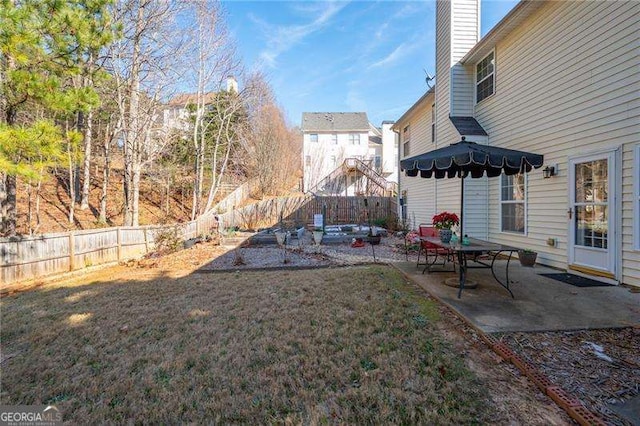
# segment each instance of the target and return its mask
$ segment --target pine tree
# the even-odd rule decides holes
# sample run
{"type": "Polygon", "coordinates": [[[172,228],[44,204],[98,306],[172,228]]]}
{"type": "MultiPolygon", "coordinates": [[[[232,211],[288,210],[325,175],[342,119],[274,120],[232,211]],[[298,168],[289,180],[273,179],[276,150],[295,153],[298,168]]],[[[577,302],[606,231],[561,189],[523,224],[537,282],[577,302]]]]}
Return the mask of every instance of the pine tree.
{"type": "Polygon", "coordinates": [[[33,176],[42,166],[41,161],[33,161],[34,157],[25,153],[60,149],[51,159],[61,160],[65,144],[78,138],[68,132],[64,132],[52,122],[44,122],[33,119],[29,109],[36,105],[45,109],[54,117],[71,113],[79,114],[90,110],[98,104],[99,100],[92,87],[86,84],[78,85],[69,84],[75,79],[87,74],[86,64],[91,63],[93,55],[109,42],[113,31],[105,31],[105,27],[112,25],[108,13],[109,0],[0,0],[0,121],[3,125],[0,129],[0,175],[3,181],[4,191],[0,191],[1,235],[11,236],[16,234],[16,176],[33,176]],[[18,145],[28,140],[26,148],[18,145]]]}

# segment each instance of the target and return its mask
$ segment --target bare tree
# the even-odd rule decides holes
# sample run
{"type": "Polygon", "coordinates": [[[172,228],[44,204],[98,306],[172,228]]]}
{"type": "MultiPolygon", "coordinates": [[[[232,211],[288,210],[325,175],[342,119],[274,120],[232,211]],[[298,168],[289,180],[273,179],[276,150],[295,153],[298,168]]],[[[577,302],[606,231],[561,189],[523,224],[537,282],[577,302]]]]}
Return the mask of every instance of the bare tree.
{"type": "Polygon", "coordinates": [[[195,156],[193,194],[191,218],[193,219],[210,208],[225,172],[239,122],[239,115],[243,107],[243,99],[248,90],[238,92],[236,80],[232,76],[241,74],[240,64],[235,53],[235,47],[228,35],[221,6],[218,2],[196,2],[190,11],[193,15],[194,26],[190,29],[193,42],[192,55],[188,58],[193,66],[188,74],[196,88],[196,92],[190,97],[184,99],[191,113],[191,135],[195,156]],[[210,171],[210,182],[206,206],[202,206],[205,187],[205,171],[208,167],[210,171]]]}
{"type": "Polygon", "coordinates": [[[141,175],[145,165],[153,161],[162,150],[166,142],[165,134],[160,129],[159,117],[161,112],[160,99],[169,95],[181,71],[180,58],[186,45],[183,41],[184,32],[178,22],[186,3],[169,1],[141,0],[121,0],[115,4],[114,16],[122,24],[123,36],[113,47],[111,57],[111,72],[122,84],[117,84],[118,95],[120,103],[122,121],[124,152],[124,186],[125,204],[124,225],[137,226],[139,221],[139,200],[141,175]]]}
{"type": "Polygon", "coordinates": [[[301,138],[298,132],[288,126],[281,109],[277,104],[270,86],[262,74],[257,73],[247,78],[247,85],[250,90],[251,95],[246,101],[247,124],[240,135],[243,151],[243,160],[245,167],[245,172],[255,183],[254,191],[257,196],[273,195],[290,190],[298,182],[301,171],[301,138]]]}

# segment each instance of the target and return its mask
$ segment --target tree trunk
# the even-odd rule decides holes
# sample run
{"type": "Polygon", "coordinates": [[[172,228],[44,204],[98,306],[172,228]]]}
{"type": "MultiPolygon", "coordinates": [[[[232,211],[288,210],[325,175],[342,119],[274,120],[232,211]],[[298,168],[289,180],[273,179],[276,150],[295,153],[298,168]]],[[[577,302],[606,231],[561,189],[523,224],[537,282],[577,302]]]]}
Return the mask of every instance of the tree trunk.
{"type": "Polygon", "coordinates": [[[37,234],[41,224],[40,209],[40,198],[41,188],[43,177],[43,173],[41,170],[39,179],[36,188],[36,195],[35,193],[36,199],[35,198],[36,205],[35,209],[36,221],[36,225],[34,230],[34,234],[37,234]]]}
{"type": "Polygon", "coordinates": [[[86,126],[84,130],[84,151],[83,174],[83,181],[80,210],[86,210],[89,206],[90,182],[90,169],[91,161],[92,141],[93,111],[91,110],[87,113],[86,120],[86,126]]]}
{"type": "Polygon", "coordinates": [[[139,226],[139,199],[140,179],[141,171],[139,166],[134,166],[133,170],[132,183],[132,219],[131,226],[139,226]]]}
{"type": "Polygon", "coordinates": [[[200,175],[201,177],[200,170],[202,167],[201,162],[200,147],[197,143],[196,147],[194,184],[192,202],[191,220],[195,219],[198,213],[200,205],[201,184],[200,175]]]}
{"type": "Polygon", "coordinates": [[[99,222],[107,224],[107,199],[108,189],[110,174],[110,165],[111,161],[110,156],[110,146],[111,136],[109,133],[109,125],[107,125],[104,143],[103,145],[104,155],[104,161],[103,176],[102,189],[100,199],[100,207],[99,222]]]}
{"type": "Polygon", "coordinates": [[[141,35],[144,29],[144,10],[146,4],[138,4],[136,23],[136,35],[133,41],[133,52],[132,56],[129,92],[129,118],[127,135],[125,143],[125,177],[124,181],[125,203],[125,213],[124,222],[125,226],[136,226],[138,222],[137,211],[139,188],[139,151],[140,139],[139,131],[140,119],[139,102],[141,58],[141,35]],[[136,185],[136,174],[138,181],[136,185]]]}
{"type": "Polygon", "coordinates": [[[28,233],[31,237],[33,234],[33,230],[31,225],[32,223],[32,187],[30,183],[26,183],[27,203],[27,225],[28,233]]]}
{"type": "Polygon", "coordinates": [[[68,159],[69,163],[68,168],[69,177],[68,175],[69,195],[69,210],[68,219],[70,224],[74,223],[75,197],[76,197],[75,178],[75,168],[73,164],[73,154],[71,146],[69,142],[69,148],[68,159]]]}

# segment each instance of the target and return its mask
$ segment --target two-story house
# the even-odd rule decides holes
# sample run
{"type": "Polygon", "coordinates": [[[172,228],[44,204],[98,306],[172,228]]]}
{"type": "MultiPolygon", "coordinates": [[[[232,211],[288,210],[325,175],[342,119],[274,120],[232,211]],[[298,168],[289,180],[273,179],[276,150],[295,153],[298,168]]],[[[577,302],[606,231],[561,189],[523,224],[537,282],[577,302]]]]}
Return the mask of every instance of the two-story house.
{"type": "Polygon", "coordinates": [[[396,136],[390,129],[391,124],[386,121],[380,129],[372,125],[364,112],[304,112],[302,118],[304,186],[304,191],[340,195],[379,194],[389,191],[396,175],[398,165],[395,152],[396,136]],[[385,180],[385,175],[392,178],[385,180]]]}
{"type": "MultiPolygon", "coordinates": [[[[471,236],[537,250],[538,262],[610,282],[640,286],[640,3],[632,1],[591,2],[523,1],[479,41],[479,0],[440,0],[436,8],[436,87],[423,95],[395,124],[394,129],[400,137],[399,157],[406,158],[457,142],[464,136],[471,141],[545,155],[545,167],[525,175],[465,180],[465,232],[471,236]]],[[[424,179],[401,175],[399,192],[406,217],[415,227],[420,222],[430,223],[432,215],[445,210],[460,213],[460,179],[424,179]]]]}

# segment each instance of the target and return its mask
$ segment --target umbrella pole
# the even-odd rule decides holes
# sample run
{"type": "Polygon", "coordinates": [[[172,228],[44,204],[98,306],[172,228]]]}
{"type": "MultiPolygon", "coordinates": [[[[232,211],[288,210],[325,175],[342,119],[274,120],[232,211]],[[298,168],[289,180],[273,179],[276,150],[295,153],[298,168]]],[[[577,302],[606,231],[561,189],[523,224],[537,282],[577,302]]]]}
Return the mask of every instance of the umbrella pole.
{"type": "Polygon", "coordinates": [[[462,238],[464,235],[463,230],[464,210],[464,176],[462,176],[461,181],[461,187],[460,214],[460,237],[462,238]]]}

